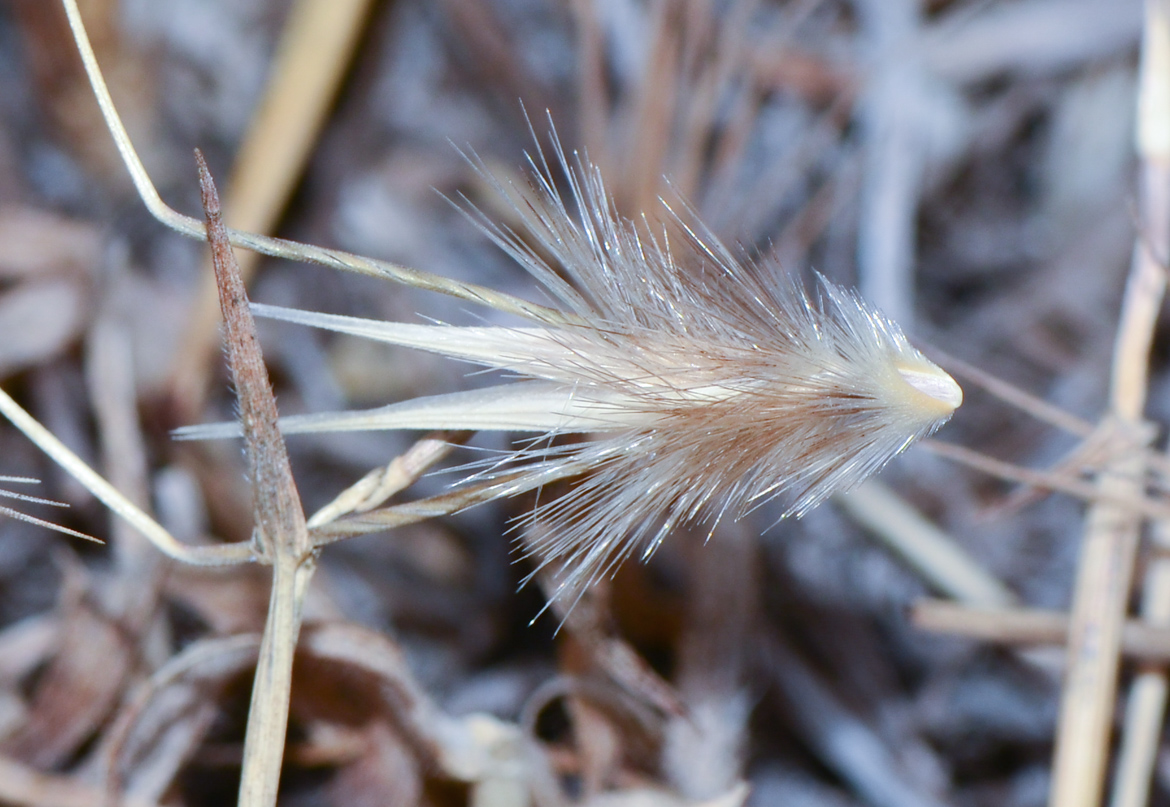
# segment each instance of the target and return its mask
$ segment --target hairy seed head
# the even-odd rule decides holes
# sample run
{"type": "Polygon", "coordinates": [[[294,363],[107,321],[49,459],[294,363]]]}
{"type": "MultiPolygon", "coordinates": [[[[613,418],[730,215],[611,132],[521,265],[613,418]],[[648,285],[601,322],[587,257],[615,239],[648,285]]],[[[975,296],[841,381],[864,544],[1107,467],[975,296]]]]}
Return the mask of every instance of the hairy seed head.
{"type": "Polygon", "coordinates": [[[528,482],[559,477],[566,467],[591,469],[564,494],[538,506],[528,519],[541,524],[534,551],[542,564],[555,560],[563,570],[561,593],[572,597],[633,552],[648,557],[675,524],[739,516],[766,500],[779,499],[785,516],[800,516],[832,494],[855,486],[916,440],[936,430],[962,402],[962,392],[953,379],[910,345],[900,328],[852,293],[821,279],[813,294],[767,266],[751,265],[739,260],[687,210],[665,210],[667,225],[659,232],[618,215],[596,169],[581,158],[570,162],[557,143],[555,150],[569,193],[559,193],[544,155],[537,151],[529,186],[517,187],[482,171],[523,224],[524,238],[471,212],[479,226],[550,291],[576,324],[518,328],[391,324],[257,305],[256,313],[419,348],[509,371],[529,379],[480,390],[417,399],[366,412],[311,416],[282,420],[285,431],[400,428],[501,429],[537,433],[511,457],[525,470],[525,480],[501,482],[500,495],[532,487],[528,482]],[[549,438],[569,432],[589,433],[589,440],[562,446],[549,438]]]}

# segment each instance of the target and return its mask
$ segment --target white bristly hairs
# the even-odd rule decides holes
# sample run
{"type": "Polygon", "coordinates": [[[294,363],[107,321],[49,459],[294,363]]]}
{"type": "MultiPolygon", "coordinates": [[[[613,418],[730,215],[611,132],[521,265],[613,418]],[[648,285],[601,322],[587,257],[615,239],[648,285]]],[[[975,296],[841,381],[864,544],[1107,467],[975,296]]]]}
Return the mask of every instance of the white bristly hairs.
{"type": "MultiPolygon", "coordinates": [[[[740,516],[763,501],[780,499],[786,516],[800,516],[834,493],[851,489],[915,441],[943,425],[963,398],[954,380],[910,345],[899,327],[859,298],[821,278],[812,294],[771,267],[742,263],[685,208],[665,210],[661,229],[619,216],[595,166],[564,153],[554,137],[554,151],[569,188],[570,209],[542,152],[537,149],[528,186],[518,187],[481,170],[522,222],[528,241],[472,212],[481,229],[534,276],[580,324],[515,328],[401,324],[255,305],[256,314],[456,357],[528,378],[479,390],[414,399],[369,411],[310,415],[283,419],[284,432],[386,429],[489,429],[554,435],[584,432],[591,439],[566,445],[542,438],[525,441],[512,457],[527,471],[522,481],[501,482],[500,496],[532,487],[532,480],[559,478],[568,464],[590,470],[565,493],[539,506],[527,518],[542,525],[531,548],[539,565],[555,561],[561,570],[559,596],[574,597],[635,551],[647,558],[675,525],[740,516]]],[[[238,427],[226,425],[183,429],[182,437],[213,437],[238,433],[238,427]]]]}

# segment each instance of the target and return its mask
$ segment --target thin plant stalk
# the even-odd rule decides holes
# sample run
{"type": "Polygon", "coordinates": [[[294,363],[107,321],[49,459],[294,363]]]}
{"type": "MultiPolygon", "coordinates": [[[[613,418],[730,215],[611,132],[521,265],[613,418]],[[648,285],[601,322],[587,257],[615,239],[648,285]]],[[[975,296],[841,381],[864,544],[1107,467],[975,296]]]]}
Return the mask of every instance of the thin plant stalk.
{"type": "Polygon", "coordinates": [[[253,685],[246,729],[238,807],[273,807],[276,803],[286,737],[291,695],[293,659],[301,625],[303,599],[316,564],[314,554],[299,558],[282,552],[275,565],[267,617],[253,685]]]}
{"type": "Polygon", "coordinates": [[[316,552],[311,541],[283,439],[280,433],[274,396],[263,360],[244,285],[226,233],[216,187],[201,153],[196,152],[207,231],[224,319],[228,361],[237,394],[246,447],[247,466],[253,489],[254,541],[258,555],[274,567],[271,595],[248,715],[238,806],[243,807],[274,807],[276,800],[287,730],[294,652],[301,624],[303,598],[316,563],[316,552]]]}
{"type": "MultiPolygon", "coordinates": [[[[940,599],[920,599],[909,609],[909,620],[915,628],[934,633],[1012,647],[1033,648],[1040,646],[1063,647],[1067,641],[1070,621],[1067,613],[1061,611],[1022,607],[971,606],[940,599]]],[[[1164,665],[1170,662],[1170,626],[1154,626],[1143,620],[1130,619],[1123,625],[1121,650],[1124,656],[1133,661],[1148,665],[1164,665]]],[[[1133,803],[1145,807],[1146,801],[1133,803]]]]}
{"type": "Polygon", "coordinates": [[[198,566],[228,566],[251,561],[255,558],[251,544],[246,542],[212,546],[189,546],[182,543],[90,467],[2,390],[0,390],[0,413],[113,512],[142,533],[157,549],[176,561],[198,566]]]}
{"type": "MultiPolygon", "coordinates": [[[[1165,0],[1147,0],[1138,115],[1138,149],[1142,162],[1141,231],[1135,247],[1135,262],[1155,286],[1165,285],[1165,256],[1170,255],[1170,3],[1165,0]]],[[[1134,678],[1128,697],[1111,802],[1112,807],[1143,807],[1148,803],[1151,781],[1166,711],[1168,683],[1166,666],[1148,668],[1134,678]]],[[[1143,618],[1154,625],[1170,626],[1170,562],[1164,553],[1170,545],[1170,520],[1160,519],[1153,527],[1153,541],[1158,553],[1146,570],[1141,610],[1143,618]]],[[[1162,299],[1151,295],[1151,304],[1162,299]]]]}
{"type": "Polygon", "coordinates": [[[376,468],[310,517],[307,523],[311,531],[318,527],[326,525],[347,514],[369,512],[414,483],[428,469],[448,455],[455,446],[469,437],[471,432],[434,432],[418,440],[408,451],[394,459],[384,467],[376,468]]]}
{"type": "MultiPolygon", "coordinates": [[[[1065,475],[1055,474],[1049,470],[1035,470],[990,457],[963,446],[934,440],[927,440],[922,443],[923,448],[957,463],[973,468],[994,477],[1027,485],[1037,489],[1060,492],[1087,502],[1111,505],[1145,517],[1160,519],[1170,518],[1170,503],[1163,498],[1152,498],[1141,495],[1141,490],[1107,488],[1099,484],[1065,475]]],[[[1131,453],[1140,458],[1144,454],[1140,449],[1131,453]]]]}
{"type": "MultiPolygon", "coordinates": [[[[1142,518],[1138,511],[1100,501],[1089,508],[1074,594],[1068,648],[1068,668],[1064,685],[1056,741],[1050,807],[1094,807],[1101,802],[1114,714],[1121,642],[1142,518]]],[[[1147,0],[1138,117],[1139,156],[1143,159],[1142,237],[1138,238],[1126,290],[1115,348],[1110,393],[1111,414],[1121,426],[1141,435],[1148,387],[1149,355],[1156,322],[1166,291],[1166,272],[1151,248],[1151,240],[1159,247],[1166,243],[1165,174],[1149,162],[1152,156],[1160,162],[1170,155],[1170,90],[1166,75],[1170,60],[1170,4],[1165,0],[1147,0]]],[[[1145,466],[1139,453],[1113,460],[1098,478],[1098,486],[1109,495],[1140,496],[1144,486],[1145,466]]]]}
{"type": "MultiPolygon", "coordinates": [[[[1144,668],[1134,677],[1127,697],[1114,783],[1110,801],[1111,807],[1144,807],[1148,804],[1152,779],[1164,726],[1167,698],[1167,668],[1170,656],[1159,659],[1147,659],[1144,668]]],[[[1141,608],[1142,627],[1165,630],[1170,626],[1170,560],[1163,554],[1170,545],[1170,521],[1162,520],[1154,525],[1153,541],[1160,555],[1153,559],[1143,578],[1143,594],[1141,608]]]]}

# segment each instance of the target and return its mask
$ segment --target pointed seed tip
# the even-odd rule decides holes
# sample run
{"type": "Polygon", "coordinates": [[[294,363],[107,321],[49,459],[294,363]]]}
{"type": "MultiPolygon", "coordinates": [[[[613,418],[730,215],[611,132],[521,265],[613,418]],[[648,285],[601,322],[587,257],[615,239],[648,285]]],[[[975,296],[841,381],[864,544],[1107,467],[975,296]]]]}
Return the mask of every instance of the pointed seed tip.
{"type": "Polygon", "coordinates": [[[963,401],[963,391],[956,381],[947,373],[936,367],[928,369],[899,368],[899,372],[904,381],[916,390],[929,398],[941,409],[945,409],[947,414],[959,407],[963,401]]]}

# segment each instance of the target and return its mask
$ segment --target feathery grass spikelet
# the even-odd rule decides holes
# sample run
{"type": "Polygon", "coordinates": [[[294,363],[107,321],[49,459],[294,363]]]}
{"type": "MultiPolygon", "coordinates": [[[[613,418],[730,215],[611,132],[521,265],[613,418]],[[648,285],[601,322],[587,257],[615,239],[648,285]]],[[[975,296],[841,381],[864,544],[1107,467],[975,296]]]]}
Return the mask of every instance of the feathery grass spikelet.
{"type": "MultiPolygon", "coordinates": [[[[910,345],[899,327],[854,295],[822,279],[811,296],[793,279],[778,279],[771,267],[743,264],[687,210],[668,210],[662,232],[619,216],[596,168],[578,158],[571,164],[557,143],[555,149],[575,210],[570,210],[541,151],[536,153],[530,186],[516,187],[479,168],[521,219],[530,242],[474,213],[478,226],[537,279],[580,324],[516,328],[400,324],[255,305],[257,314],[423,349],[530,378],[481,390],[419,398],[368,411],[284,418],[285,432],[401,428],[499,429],[543,434],[590,433],[593,439],[568,446],[537,437],[516,451],[527,472],[524,483],[501,484],[500,495],[531,486],[531,479],[556,478],[570,465],[591,470],[565,494],[539,506],[529,518],[541,522],[540,561],[562,561],[562,594],[573,596],[637,549],[647,558],[677,523],[739,516],[758,503],[780,497],[787,515],[800,516],[833,493],[852,488],[916,440],[936,430],[963,400],[957,383],[910,345]]],[[[188,429],[188,436],[224,436],[233,428],[188,429]]]]}

